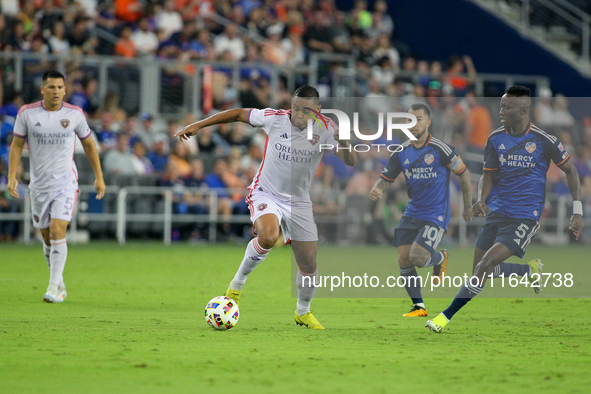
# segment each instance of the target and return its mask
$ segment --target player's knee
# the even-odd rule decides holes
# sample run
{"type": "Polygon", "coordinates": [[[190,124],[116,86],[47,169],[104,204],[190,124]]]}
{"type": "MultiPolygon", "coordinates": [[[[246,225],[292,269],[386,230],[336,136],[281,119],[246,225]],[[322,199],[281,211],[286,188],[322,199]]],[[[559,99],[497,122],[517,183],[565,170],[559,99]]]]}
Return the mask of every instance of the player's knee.
{"type": "Polygon", "coordinates": [[[423,267],[427,259],[425,256],[419,253],[413,253],[411,252],[409,256],[409,263],[416,267],[423,267]]]}
{"type": "Polygon", "coordinates": [[[480,260],[480,261],[476,266],[475,272],[474,273],[479,276],[486,272],[491,272],[494,268],[495,264],[493,260],[488,258],[484,258],[480,260]]]}
{"type": "Polygon", "coordinates": [[[264,227],[261,231],[257,231],[258,244],[262,247],[266,249],[272,248],[275,244],[279,236],[279,227],[267,226],[269,227],[264,227]]]}
{"type": "Polygon", "coordinates": [[[412,266],[412,264],[407,256],[403,256],[399,255],[398,258],[398,262],[400,267],[404,268],[408,268],[412,266]]]}
{"type": "Polygon", "coordinates": [[[66,235],[67,225],[64,226],[62,223],[51,221],[49,229],[48,237],[51,241],[51,239],[56,240],[65,238],[66,235]]]}

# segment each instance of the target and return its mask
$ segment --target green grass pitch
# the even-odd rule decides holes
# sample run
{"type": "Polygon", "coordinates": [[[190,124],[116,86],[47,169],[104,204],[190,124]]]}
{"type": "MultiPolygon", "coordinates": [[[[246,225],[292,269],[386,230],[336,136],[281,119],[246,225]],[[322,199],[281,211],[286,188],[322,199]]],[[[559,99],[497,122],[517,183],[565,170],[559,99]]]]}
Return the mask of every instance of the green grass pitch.
{"type": "MultiPolygon", "coordinates": [[[[210,298],[223,294],[242,257],[244,246],[202,246],[132,243],[125,246],[95,244],[70,246],[65,276],[69,294],[65,304],[43,304],[41,300],[49,277],[40,246],[0,245],[0,391],[7,393],[142,393],[253,392],[370,393],[419,392],[468,393],[479,392],[528,393],[532,392],[587,393],[591,385],[590,298],[534,298],[529,292],[519,298],[479,298],[467,305],[439,336],[424,329],[425,318],[401,318],[411,305],[406,298],[317,298],[312,309],[327,330],[315,331],[294,325],[295,299],[291,298],[290,248],[276,248],[251,276],[242,297],[240,322],[228,332],[215,332],[204,321],[204,306],[210,298]]],[[[542,256],[547,268],[560,267],[561,272],[575,271],[579,294],[589,296],[589,248],[551,248],[532,245],[527,257],[542,256]]],[[[322,261],[368,251],[396,263],[394,248],[349,248],[323,247],[318,257],[322,269],[322,261]]],[[[452,249],[449,272],[460,274],[471,268],[471,249],[452,249]]],[[[431,318],[448,305],[451,298],[425,298],[431,318]]]]}

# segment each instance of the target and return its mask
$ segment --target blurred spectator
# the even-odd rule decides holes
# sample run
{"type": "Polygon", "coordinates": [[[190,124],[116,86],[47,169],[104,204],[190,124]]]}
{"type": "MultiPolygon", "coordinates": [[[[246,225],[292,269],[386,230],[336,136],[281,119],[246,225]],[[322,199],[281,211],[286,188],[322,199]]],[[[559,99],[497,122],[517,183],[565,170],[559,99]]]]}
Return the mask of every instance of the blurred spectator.
{"type": "Polygon", "coordinates": [[[537,101],[534,106],[534,121],[535,125],[546,131],[551,132],[552,130],[554,118],[554,111],[552,107],[551,102],[552,93],[550,89],[543,86],[539,91],[537,101]]]}
{"type": "Polygon", "coordinates": [[[0,108],[0,159],[4,159],[6,164],[8,162],[9,150],[13,135],[13,130],[19,108],[24,104],[23,102],[22,95],[18,91],[6,96],[6,104],[0,108]]]}
{"type": "Polygon", "coordinates": [[[394,23],[391,16],[387,13],[388,7],[386,0],[378,0],[374,3],[373,24],[372,28],[378,35],[385,35],[389,37],[391,36],[394,30],[394,23]]]}
{"type": "Polygon", "coordinates": [[[52,54],[59,56],[67,57],[70,52],[70,45],[66,37],[66,30],[64,25],[62,21],[53,24],[52,34],[48,41],[52,54]]]}
{"type": "Polygon", "coordinates": [[[283,32],[283,24],[276,24],[271,26],[267,30],[267,36],[268,40],[262,45],[263,60],[273,64],[280,65],[285,64],[288,58],[288,52],[284,48],[280,40],[282,36],[283,32]]]}
{"type": "Polygon", "coordinates": [[[252,167],[256,170],[259,168],[263,158],[263,153],[261,147],[255,143],[251,143],[248,148],[248,150],[246,154],[241,157],[240,164],[241,170],[244,172],[248,172],[252,167]]]}
{"type": "Polygon", "coordinates": [[[342,11],[337,11],[335,14],[335,20],[333,24],[329,27],[330,36],[330,43],[336,52],[343,53],[350,53],[352,49],[352,43],[351,36],[350,32],[346,23],[346,14],[342,11]]]}
{"type": "MultiPolygon", "coordinates": [[[[218,158],[214,164],[213,171],[205,177],[205,183],[209,189],[219,190],[217,195],[218,201],[218,214],[228,216],[232,214],[233,206],[231,196],[224,190],[229,187],[223,178],[228,174],[228,166],[226,160],[222,158],[218,158]]],[[[231,227],[230,223],[221,223],[221,228],[223,235],[227,235],[230,233],[231,227]]]]}
{"type": "Polygon", "coordinates": [[[450,57],[449,61],[449,67],[445,76],[445,83],[451,85],[454,89],[457,95],[462,95],[474,86],[476,75],[476,70],[473,64],[471,57],[466,55],[461,58],[457,56],[450,57]]]}
{"type": "Polygon", "coordinates": [[[57,8],[56,8],[54,0],[44,0],[43,5],[41,10],[37,11],[35,18],[39,23],[41,33],[44,38],[50,36],[56,25],[62,21],[63,15],[61,11],[57,8]]]}
{"type": "Polygon", "coordinates": [[[557,94],[554,99],[553,114],[553,125],[555,129],[565,129],[571,131],[574,125],[575,125],[575,121],[568,109],[568,101],[566,97],[561,94],[557,94]]]}
{"type": "MultiPolygon", "coordinates": [[[[26,191],[27,186],[22,177],[23,171],[23,167],[22,163],[19,163],[16,176],[18,181],[17,190],[19,194],[19,199],[17,200],[10,196],[6,190],[8,181],[6,174],[7,170],[5,161],[0,157],[0,214],[9,214],[18,212],[21,207],[26,191]]],[[[18,234],[18,221],[6,220],[0,220],[0,242],[11,241],[17,238],[18,234]]]]}
{"type": "Polygon", "coordinates": [[[174,0],[164,0],[164,7],[160,11],[156,13],[155,18],[156,28],[163,31],[164,37],[166,38],[170,37],[174,33],[180,31],[183,27],[183,23],[181,15],[174,7],[174,0]]]}
{"type": "Polygon", "coordinates": [[[147,157],[150,161],[155,171],[160,173],[164,173],[168,164],[169,157],[168,152],[168,139],[164,134],[160,134],[155,136],[153,145],[152,146],[152,150],[148,153],[147,157]]]}
{"type": "Polygon", "coordinates": [[[468,152],[472,153],[467,159],[467,163],[469,170],[473,173],[482,174],[482,164],[486,142],[492,130],[492,120],[488,109],[481,105],[474,91],[471,91],[466,94],[466,101],[469,107],[465,125],[464,135],[468,143],[468,152]]]}
{"type": "Polygon", "coordinates": [[[122,57],[131,58],[136,56],[135,43],[131,38],[133,31],[130,26],[124,26],[121,31],[120,38],[117,42],[115,46],[115,54],[122,57]]]}
{"type": "Polygon", "coordinates": [[[232,54],[233,61],[238,61],[242,59],[245,55],[245,46],[243,41],[238,35],[238,29],[237,25],[233,24],[229,24],[224,31],[224,33],[217,36],[213,43],[216,54],[220,55],[228,50],[232,54]]]}
{"type": "Polygon", "coordinates": [[[388,56],[385,56],[378,60],[376,65],[372,67],[372,78],[378,82],[383,90],[390,84],[394,81],[395,75],[395,70],[388,56]]]}
{"type": "MultiPolygon", "coordinates": [[[[187,212],[191,214],[207,214],[209,211],[209,199],[205,197],[201,191],[196,190],[186,189],[183,196],[183,200],[187,207],[187,212]]],[[[191,173],[189,177],[184,180],[186,188],[200,188],[205,186],[205,176],[203,162],[199,159],[191,159],[191,173]]],[[[197,241],[204,238],[206,231],[206,226],[202,223],[198,223],[195,228],[191,233],[189,237],[189,241],[197,241]]]]}
{"type": "Polygon", "coordinates": [[[117,134],[117,143],[115,149],[111,149],[104,155],[103,162],[103,168],[107,176],[108,175],[137,175],[136,168],[134,164],[134,157],[129,150],[129,137],[124,134],[117,134]]]}
{"type": "Polygon", "coordinates": [[[13,28],[12,32],[8,38],[8,48],[14,51],[24,51],[30,49],[30,43],[26,39],[24,23],[22,21],[18,21],[13,28]]]}
{"type": "Polygon", "coordinates": [[[333,52],[333,48],[327,39],[330,35],[329,26],[331,21],[323,15],[325,14],[319,10],[314,12],[312,20],[310,20],[304,36],[304,41],[307,48],[312,51],[327,52],[333,52]]]}
{"type": "Polygon", "coordinates": [[[124,110],[119,106],[120,97],[115,92],[109,91],[105,96],[100,106],[97,111],[97,116],[101,117],[103,112],[110,112],[113,116],[113,120],[116,122],[123,122],[126,118],[126,114],[124,110]]]}
{"type": "Polygon", "coordinates": [[[93,78],[89,78],[74,84],[74,92],[71,96],[69,100],[71,104],[79,106],[83,111],[88,113],[92,117],[96,111],[98,107],[96,103],[96,96],[98,85],[97,80],[93,78]]]}
{"type": "Polygon", "coordinates": [[[132,34],[130,38],[133,43],[134,43],[135,49],[138,55],[154,55],[158,49],[159,43],[158,38],[155,33],[150,30],[149,21],[147,17],[142,17],[138,22],[137,28],[132,34]]]}
{"type": "Polygon", "coordinates": [[[128,23],[135,23],[139,19],[142,14],[142,3],[138,0],[114,0],[115,8],[115,14],[118,19],[128,23]]]}
{"type": "Polygon", "coordinates": [[[191,171],[191,167],[189,163],[189,152],[186,146],[180,140],[176,140],[172,147],[172,150],[169,156],[169,163],[174,163],[177,170],[182,177],[186,177],[190,175],[191,171]]]}
{"type": "Polygon", "coordinates": [[[352,24],[365,31],[369,30],[373,24],[372,14],[367,10],[367,2],[364,0],[355,0],[354,8],[351,12],[352,24]]]}
{"type": "Polygon", "coordinates": [[[155,137],[158,133],[155,128],[154,122],[154,118],[151,114],[143,113],[140,117],[141,123],[138,127],[136,133],[137,137],[143,142],[145,146],[153,146],[155,137]]]}
{"type": "Polygon", "coordinates": [[[117,138],[117,133],[114,126],[113,115],[109,112],[103,112],[101,116],[100,125],[97,129],[97,135],[102,152],[106,152],[114,148],[118,145],[117,138]]]}
{"type": "Polygon", "coordinates": [[[133,143],[132,148],[132,162],[135,174],[140,175],[149,175],[154,172],[154,168],[150,160],[146,156],[146,149],[144,145],[141,141],[138,140],[133,143]]]}
{"type": "Polygon", "coordinates": [[[70,33],[67,36],[68,41],[71,48],[77,47],[85,52],[89,49],[87,44],[91,36],[90,32],[88,29],[88,21],[85,17],[80,17],[75,20],[70,33]]]}
{"type": "Polygon", "coordinates": [[[390,59],[392,66],[395,70],[398,70],[400,65],[400,56],[398,52],[395,48],[391,46],[389,38],[387,35],[382,35],[378,37],[377,43],[377,47],[374,49],[373,54],[375,61],[379,61],[381,59],[386,56],[390,59]]]}

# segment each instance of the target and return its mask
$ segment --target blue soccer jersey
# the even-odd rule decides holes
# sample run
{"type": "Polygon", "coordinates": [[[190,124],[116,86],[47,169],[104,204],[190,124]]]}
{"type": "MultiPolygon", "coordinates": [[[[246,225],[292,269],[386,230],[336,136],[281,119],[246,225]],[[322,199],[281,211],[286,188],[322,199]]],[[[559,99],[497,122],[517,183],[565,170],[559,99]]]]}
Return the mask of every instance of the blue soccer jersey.
{"type": "Polygon", "coordinates": [[[436,138],[429,136],[426,144],[420,148],[416,148],[408,141],[402,144],[403,150],[392,154],[388,163],[382,172],[381,178],[391,183],[403,171],[407,184],[407,192],[410,200],[403,216],[429,221],[447,230],[450,216],[450,172],[453,171],[457,175],[461,175],[466,169],[464,163],[451,146],[436,138]]]}
{"type": "Polygon", "coordinates": [[[495,171],[494,191],[487,201],[491,210],[512,218],[539,220],[544,208],[546,176],[551,160],[559,166],[569,161],[569,155],[559,140],[530,123],[527,130],[516,136],[510,134],[503,128],[498,129],[489,136],[486,146],[483,169],[488,172],[495,171]]]}

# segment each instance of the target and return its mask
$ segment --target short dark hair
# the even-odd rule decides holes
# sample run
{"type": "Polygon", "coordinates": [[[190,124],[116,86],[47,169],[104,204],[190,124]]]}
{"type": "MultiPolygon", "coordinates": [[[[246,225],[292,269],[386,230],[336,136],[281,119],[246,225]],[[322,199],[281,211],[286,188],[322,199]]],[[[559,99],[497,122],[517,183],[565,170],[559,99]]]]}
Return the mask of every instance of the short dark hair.
{"type": "Polygon", "coordinates": [[[65,82],[65,77],[61,72],[53,70],[52,70],[45,72],[42,77],[43,84],[44,83],[50,78],[61,79],[63,79],[65,82]]]}
{"type": "Polygon", "coordinates": [[[531,97],[531,90],[528,88],[524,86],[519,85],[515,85],[510,87],[506,90],[506,94],[513,96],[520,97],[531,97]]]}
{"type": "Polygon", "coordinates": [[[312,98],[316,104],[319,100],[319,94],[317,90],[313,87],[308,85],[304,85],[296,89],[294,93],[293,92],[293,97],[312,98]]]}
{"type": "Polygon", "coordinates": [[[423,110],[426,115],[430,118],[431,112],[428,106],[422,103],[414,103],[409,107],[409,111],[413,110],[414,111],[423,110]]]}

